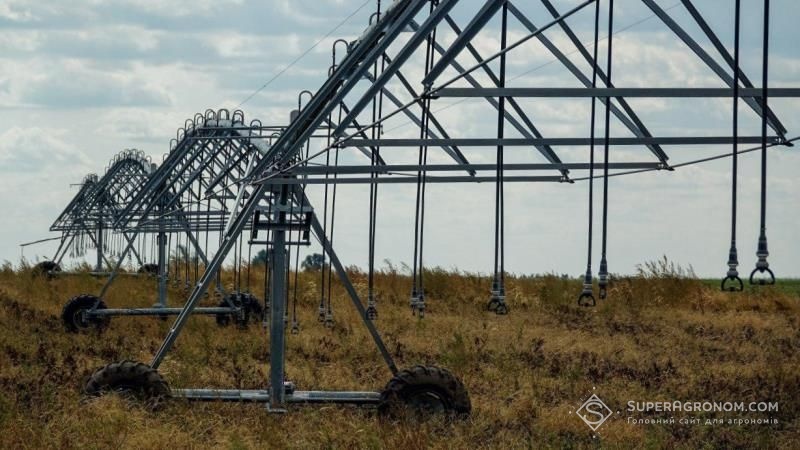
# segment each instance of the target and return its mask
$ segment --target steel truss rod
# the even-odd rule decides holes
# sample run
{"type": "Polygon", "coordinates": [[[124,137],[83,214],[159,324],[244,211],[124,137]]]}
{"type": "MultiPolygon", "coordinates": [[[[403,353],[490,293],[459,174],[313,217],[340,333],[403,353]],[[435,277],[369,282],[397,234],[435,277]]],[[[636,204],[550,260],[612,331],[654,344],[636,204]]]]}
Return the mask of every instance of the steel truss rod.
{"type": "MultiPolygon", "coordinates": [[[[376,148],[369,149],[365,147],[358,147],[358,150],[362,152],[366,157],[372,160],[373,156],[376,157],[376,164],[380,165],[384,165],[386,164],[382,157],[376,153],[376,148]]],[[[326,117],[324,123],[331,129],[335,127],[332,121],[327,118],[326,117]]],[[[361,129],[359,135],[366,138],[367,137],[366,133],[361,129]]],[[[327,138],[328,135],[320,137],[327,138]]],[[[312,138],[315,136],[311,136],[312,138]]]]}
{"type": "MultiPolygon", "coordinates": [[[[237,137],[229,137],[222,149],[214,149],[209,156],[211,161],[212,175],[214,168],[218,168],[219,172],[210,181],[202,180],[206,182],[205,188],[206,192],[214,188],[223,181],[224,178],[236,169],[241,169],[241,163],[251,152],[247,150],[254,148],[249,145],[242,146],[237,137]],[[218,166],[213,166],[215,162],[218,166]]],[[[198,165],[198,177],[206,167],[205,163],[198,165]]],[[[191,178],[183,182],[190,185],[194,180],[191,178]]],[[[232,193],[228,186],[223,186],[227,192],[232,193]]],[[[256,147],[254,154],[260,153],[256,147]]]]}
{"type": "MultiPolygon", "coordinates": [[[[734,81],[732,76],[724,69],[678,24],[653,0],[642,0],[642,2],[656,14],[662,22],[676,34],[707,66],[731,88],[734,81]]],[[[769,125],[775,132],[783,138],[785,138],[786,129],[780,121],[775,117],[769,117],[769,125]]],[[[745,102],[760,116],[764,116],[764,111],[761,105],[753,98],[744,98],[745,102]]]]}
{"type": "MultiPolygon", "coordinates": [[[[380,393],[368,391],[302,391],[298,390],[287,394],[284,400],[288,403],[299,403],[306,404],[315,403],[319,404],[336,403],[342,403],[368,405],[380,404],[380,393]]],[[[270,402],[270,392],[266,390],[215,389],[204,389],[190,388],[188,389],[171,389],[171,395],[175,397],[193,400],[218,401],[255,402],[270,402]]]]}
{"type": "MultiPolygon", "coordinates": [[[[474,171],[497,171],[497,164],[431,164],[427,165],[407,164],[391,164],[393,165],[377,166],[362,165],[354,166],[311,166],[298,168],[291,171],[293,175],[356,174],[399,172],[416,172],[422,170],[427,172],[446,171],[460,171],[467,169],[474,171]]],[[[507,171],[522,170],[587,170],[591,167],[589,163],[508,163],[503,165],[503,170],[507,171]]],[[[666,168],[665,164],[658,162],[611,162],[608,167],[612,169],[651,169],[666,168]]],[[[593,168],[600,169],[604,165],[600,163],[595,163],[593,168]]]]}
{"type": "Polygon", "coordinates": [[[479,63],[471,67],[462,73],[433,88],[432,81],[427,84],[423,83],[426,87],[426,93],[430,94],[447,87],[457,81],[481,67],[491,62],[514,49],[533,38],[538,36],[547,30],[560,22],[564,21],[590,4],[597,0],[585,0],[573,8],[542,27],[507,46],[502,50],[493,54],[479,63]]]}
{"type": "MultiPolygon", "coordinates": [[[[509,10],[530,32],[535,34],[538,40],[575,76],[586,86],[591,86],[591,81],[545,36],[539,30],[528,18],[509,2],[508,6],[509,10]]],[[[610,106],[616,117],[637,136],[650,137],[649,132],[633,111],[625,102],[621,100],[620,104],[631,117],[630,119],[615,105],[610,106]]],[[[509,98],[509,104],[532,131],[535,136],[532,136],[525,130],[506,112],[505,118],[526,137],[542,137],[531,121],[515,100],[509,98]]],[[[495,85],[499,85],[499,81],[496,76],[487,65],[483,64],[484,60],[471,44],[467,43],[466,47],[493,81],[495,85]]],[[[539,148],[552,163],[560,161],[553,151],[548,148],[539,148]]],[[[657,146],[650,146],[651,151],[662,161],[666,161],[669,157],[657,146]]],[[[462,32],[448,15],[447,20],[451,27],[460,36],[462,32]]],[[[472,77],[467,74],[463,77],[474,87],[481,87],[472,77]]],[[[554,17],[562,27],[570,31],[564,20],[554,13],[554,17]]],[[[452,59],[451,63],[461,74],[466,71],[452,59]]],[[[493,98],[485,97],[496,109],[499,103],[493,98]]]]}
{"type": "Polygon", "coordinates": [[[94,187],[98,181],[97,176],[92,174],[85,177],[84,181],[79,190],[70,202],[61,213],[56,220],[50,230],[55,232],[58,228],[58,225],[62,224],[77,206],[85,201],[87,196],[94,187]]]}
{"type": "MultiPolygon", "coordinates": [[[[490,147],[499,145],[508,146],[518,146],[541,145],[562,146],[601,145],[605,142],[605,138],[595,138],[593,142],[590,138],[506,138],[502,139],[492,138],[422,139],[410,138],[406,139],[389,139],[349,140],[342,143],[343,147],[358,145],[380,145],[384,147],[415,147],[421,145],[437,146],[448,145],[456,145],[464,147],[490,147]]],[[[716,145],[733,144],[733,138],[728,136],[720,136],[708,137],[695,137],[613,137],[608,140],[611,145],[704,145],[716,145]]],[[[751,144],[761,142],[761,136],[740,136],[736,141],[741,144],[751,144]]],[[[777,136],[769,136],[768,139],[770,143],[782,142],[777,136]]]]}
{"type": "Polygon", "coordinates": [[[62,238],[61,242],[53,258],[54,264],[60,265],[63,258],[67,253],[69,247],[72,243],[76,237],[78,233],[74,232],[67,232],[68,239],[62,238]]]}
{"type": "MultiPolygon", "coordinates": [[[[679,168],[727,158],[733,156],[734,152],[730,152],[678,163],[670,166],[671,171],[679,168]]],[[[635,170],[625,171],[609,174],[608,177],[615,177],[633,175],[650,172],[659,169],[639,169],[635,170]]],[[[800,140],[800,137],[795,137],[779,143],[771,143],[766,146],[769,150],[779,145],[793,147],[795,142],[800,140]]],[[[759,146],[737,151],[737,155],[741,155],[757,151],[761,151],[763,147],[760,144],[759,146]]],[[[586,181],[591,179],[589,176],[571,179],[571,181],[586,181]]],[[[596,175],[591,178],[603,178],[603,175],[596,175]]]]}
{"type": "Polygon", "coordinates": [[[134,198],[127,206],[120,216],[114,226],[126,227],[135,218],[130,212],[141,204],[145,205],[144,209],[140,210],[139,217],[146,217],[159,202],[155,200],[160,196],[168,195],[170,186],[174,180],[169,179],[176,167],[183,165],[184,167],[190,164],[203,153],[209,145],[218,145],[210,141],[203,144],[203,148],[200,151],[192,153],[185,162],[184,158],[187,154],[185,147],[195,148],[196,144],[190,142],[184,137],[169,154],[167,158],[156,173],[150,177],[134,198]]]}
{"type": "MultiPolygon", "coordinates": [[[[294,185],[317,184],[323,185],[344,184],[414,184],[418,183],[417,174],[395,174],[401,176],[395,177],[390,177],[382,176],[378,177],[354,178],[308,178],[304,179],[284,178],[274,178],[270,179],[269,184],[274,185],[279,185],[283,184],[294,185]]],[[[497,181],[497,177],[493,176],[473,176],[463,175],[461,176],[426,176],[426,183],[470,183],[493,182],[497,181]]],[[[563,176],[504,176],[503,180],[509,182],[562,182],[568,180],[563,176]]]]}
{"type": "Polygon", "coordinates": [[[456,39],[423,79],[421,83],[425,86],[430,86],[465,47],[470,44],[471,40],[478,34],[505,2],[505,0],[489,0],[484,5],[457,37],[456,39]]]}
{"type": "MultiPolygon", "coordinates": [[[[242,136],[238,138],[233,138],[229,136],[195,136],[184,138],[188,141],[220,140],[237,139],[257,141],[275,139],[275,136],[265,135],[255,135],[251,136],[242,136]]],[[[320,134],[310,135],[311,138],[326,138],[328,135],[320,134]]],[[[348,128],[357,129],[358,127],[354,125],[348,128]]],[[[328,127],[320,127],[319,130],[323,130],[328,127]]],[[[211,129],[210,127],[205,129],[211,129]]]]}
{"type": "MultiPolygon", "coordinates": [[[[206,170],[211,169],[213,174],[214,162],[219,163],[217,155],[220,150],[215,142],[210,150],[207,147],[208,144],[204,144],[203,148],[193,154],[191,159],[179,172],[183,174],[185,171],[190,169],[190,165],[194,163],[195,158],[204,153],[205,155],[194,171],[184,178],[164,185],[157,197],[149,204],[154,205],[158,203],[157,198],[161,196],[169,195],[175,183],[181,183],[180,188],[171,195],[173,196],[166,201],[165,207],[169,208],[178,203],[187,190],[190,190],[190,194],[195,194],[197,201],[202,200],[199,194],[191,190],[194,183],[199,178],[203,186],[207,191],[221,181],[224,174],[231,170],[232,166],[237,164],[242,160],[242,155],[236,155],[232,158],[225,158],[222,169],[216,177],[209,181],[201,176],[206,170]]],[[[149,214],[152,206],[145,209],[145,215],[149,214]]],[[[232,190],[226,189],[227,193],[233,195],[232,190]]]]}
{"type": "MultiPolygon", "coordinates": [[[[542,28],[536,31],[531,33],[520,39],[476,65],[467,70],[458,76],[449,80],[433,90],[437,90],[449,85],[480,67],[485,65],[504,54],[518,47],[529,40],[539,35],[549,28],[558,23],[565,20],[585,7],[597,0],[586,0],[559,17],[552,21],[542,28]]],[[[434,82],[442,72],[444,65],[449,63],[449,61],[455,58],[457,52],[451,52],[446,58],[441,58],[434,69],[437,69],[436,76],[431,76],[433,73],[423,78],[422,84],[430,90],[434,82]],[[442,66],[441,70],[436,68],[442,66]]],[[[465,41],[462,45],[466,45],[465,41]]]]}
{"type": "Polygon", "coordinates": [[[426,38],[429,32],[434,29],[456,4],[458,0],[443,0],[431,13],[420,27],[398,52],[394,59],[377,78],[374,84],[373,83],[353,106],[351,112],[343,118],[339,125],[334,132],[334,136],[341,136],[347,126],[351,125],[355,117],[371,102],[373,98],[399,70],[402,65],[410,58],[419,46],[426,38]]]}
{"type": "MultiPolygon", "coordinates": [[[[510,98],[508,102],[524,123],[527,129],[515,119],[511,113],[506,110],[502,111],[503,116],[506,121],[515,128],[525,137],[530,138],[541,138],[543,136],[515,100],[510,98]]],[[[537,150],[549,161],[553,163],[560,163],[561,161],[553,149],[547,146],[537,146],[537,150]]],[[[496,86],[500,86],[500,80],[494,72],[487,64],[481,67],[496,86]]],[[[471,43],[467,43],[466,48],[478,62],[482,62],[483,58],[471,43]]],[[[448,24],[458,35],[462,35],[462,31],[451,17],[448,15],[445,19],[448,24]]],[[[468,74],[463,77],[468,83],[474,87],[480,87],[479,82],[471,75],[468,74]]],[[[500,111],[500,103],[494,98],[486,98],[496,111],[500,111]]],[[[460,73],[464,73],[465,69],[453,59],[450,64],[460,73]]],[[[436,46],[438,51],[442,47],[437,44],[436,46]]]]}
{"type": "MultiPolygon", "coordinates": [[[[363,322],[392,374],[396,374],[398,371],[397,367],[374,324],[368,317],[366,313],[366,309],[360,299],[343,266],[326,235],[322,226],[317,218],[316,214],[312,214],[311,223],[311,228],[328,255],[331,263],[349,295],[363,322]]],[[[300,192],[302,204],[310,205],[311,203],[304,193],[300,192]]]]}
{"type": "MultiPolygon", "coordinates": [[[[123,231],[121,233],[124,239],[129,243],[135,240],[137,236],[133,235],[129,235],[127,232],[123,231]]],[[[133,246],[132,250],[131,250],[139,265],[143,265],[143,262],[137,250],[133,246]]]]}
{"type": "MultiPolygon", "coordinates": [[[[642,137],[652,137],[651,133],[624,98],[616,98],[622,110],[613,104],[609,104],[613,113],[634,135],[642,137]]],[[[610,83],[603,69],[595,65],[593,57],[565,20],[558,23],[590,66],[595,66],[597,77],[609,87],[614,87],[613,83],[610,83]]],[[[586,87],[592,87],[592,80],[582,73],[572,61],[568,58],[544,35],[539,35],[538,38],[565,67],[586,87]]],[[[509,9],[521,23],[531,31],[535,32],[536,28],[525,15],[509,2],[509,9]]],[[[662,162],[666,162],[670,157],[658,146],[649,146],[652,153],[662,162]]],[[[549,0],[542,0],[542,2],[554,18],[560,17],[560,13],[555,8],[549,0]]]]}
{"type": "Polygon", "coordinates": [[[102,247],[102,244],[98,242],[98,240],[95,235],[95,232],[89,231],[87,228],[86,234],[94,244],[99,256],[102,261],[98,260],[98,263],[96,269],[100,270],[100,263],[104,261],[106,265],[110,266],[111,264],[106,255],[102,247]]]}
{"type": "MultiPolygon", "coordinates": [[[[461,97],[465,98],[500,97],[574,98],[605,97],[669,98],[733,98],[734,90],[730,88],[569,88],[565,87],[541,88],[511,88],[447,88],[437,91],[434,97],[461,97]]],[[[800,97],[800,88],[769,88],[769,97],[800,97]]],[[[746,98],[761,98],[763,94],[762,88],[739,88],[739,97],[746,98]]]]}
{"type": "MultiPolygon", "coordinates": [[[[417,126],[422,127],[422,121],[408,108],[404,108],[402,102],[389,90],[384,87],[381,90],[384,96],[405,114],[417,126]]],[[[468,161],[458,148],[447,147],[443,147],[443,150],[456,161],[466,164],[468,161]]],[[[431,124],[444,139],[450,137],[441,125],[439,121],[433,115],[429,113],[429,117],[431,124]]],[[[398,79],[404,87],[414,98],[419,97],[402,73],[398,71],[397,75],[398,79]]],[[[434,139],[439,137],[436,132],[428,129],[427,134],[434,139]]],[[[372,82],[375,83],[375,77],[368,73],[364,75],[372,82]]],[[[388,56],[384,54],[383,57],[389,62],[391,61],[388,56]]]]}
{"type": "MultiPolygon", "coordinates": [[[[690,0],[681,0],[688,11],[706,35],[717,50],[723,57],[732,70],[736,65],[732,56],[725,46],[722,43],[690,0]]],[[[746,88],[753,88],[754,86],[750,80],[742,71],[740,66],[738,73],[738,78],[746,88]]],[[[770,120],[777,121],[777,117],[771,109],[767,107],[767,112],[769,116],[770,120]]],[[[759,106],[763,107],[763,103],[759,101],[759,106]]]]}
{"type": "MultiPolygon", "coordinates": [[[[354,118],[353,123],[353,127],[357,130],[355,136],[361,136],[365,138],[367,137],[366,131],[365,133],[366,128],[362,127],[354,118]]],[[[364,154],[372,161],[373,154],[377,154],[377,149],[371,148],[369,152],[364,154]]],[[[341,104],[342,111],[346,114],[349,114],[349,109],[343,101],[341,104]]],[[[323,123],[331,123],[331,121],[326,117],[323,123]]],[[[322,136],[323,138],[327,138],[327,134],[326,136],[322,136]]]]}
{"type": "MultiPolygon", "coordinates": [[[[161,316],[178,315],[182,310],[182,308],[170,307],[152,307],[148,308],[125,308],[97,309],[91,310],[86,313],[89,317],[128,316],[148,316],[157,315],[161,316]]],[[[194,309],[193,314],[215,315],[224,314],[237,313],[240,308],[232,307],[201,307],[194,309]]],[[[130,274],[133,275],[140,275],[138,274],[130,274]]]]}

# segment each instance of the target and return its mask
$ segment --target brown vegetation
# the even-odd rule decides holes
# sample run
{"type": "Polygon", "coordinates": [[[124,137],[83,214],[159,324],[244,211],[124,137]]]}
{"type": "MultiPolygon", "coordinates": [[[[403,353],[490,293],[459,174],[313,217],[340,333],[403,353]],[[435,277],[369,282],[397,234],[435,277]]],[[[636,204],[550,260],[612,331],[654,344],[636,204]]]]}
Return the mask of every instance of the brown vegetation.
{"type": "MultiPolygon", "coordinates": [[[[775,288],[759,288],[740,294],[721,293],[699,280],[670,271],[669,267],[656,263],[643,268],[639,276],[615,280],[607,300],[592,310],[574,305],[580,282],[552,276],[508,278],[509,316],[497,316],[484,310],[490,281],[485,277],[441,270],[426,271],[428,313],[423,321],[411,316],[408,306],[409,279],[392,268],[377,276],[380,318],[376,322],[401,367],[419,363],[445,366],[462,378],[472,397],[473,415],[465,421],[396,422],[379,417],[373,409],[348,407],[293,407],[287,415],[270,415],[258,404],[191,403],[177,400],[154,412],[115,396],[84,400],[79,390],[86,376],[97,367],[123,358],[149,362],[171,322],[150,318],[114,318],[105,333],[65,334],[59,316],[63,303],[74,294],[98,292],[101,281],[85,276],[59,276],[51,280],[7,267],[0,272],[0,448],[391,448],[577,448],[601,446],[615,448],[790,448],[800,442],[800,326],[800,295],[775,288]],[[624,408],[626,400],[735,401],[778,401],[777,425],[634,425],[626,423],[624,408]],[[583,422],[568,413],[593,386],[605,402],[623,411],[623,417],[608,424],[599,443],[583,422]]],[[[336,326],[329,330],[317,322],[318,274],[303,271],[298,291],[301,334],[288,336],[288,377],[301,389],[382,389],[390,376],[340,286],[333,290],[336,326]]],[[[245,330],[217,327],[212,318],[195,317],[159,370],[172,387],[264,388],[268,372],[267,332],[256,324],[245,330]]],[[[123,276],[106,297],[110,307],[151,305],[156,281],[123,276]]],[[[366,276],[354,270],[351,275],[359,291],[366,291],[366,276]]],[[[182,289],[171,291],[174,305],[184,299],[182,289]]],[[[695,413],[696,418],[721,417],[718,413],[695,413]]],[[[253,273],[253,286],[264,286],[259,274],[253,273]]]]}

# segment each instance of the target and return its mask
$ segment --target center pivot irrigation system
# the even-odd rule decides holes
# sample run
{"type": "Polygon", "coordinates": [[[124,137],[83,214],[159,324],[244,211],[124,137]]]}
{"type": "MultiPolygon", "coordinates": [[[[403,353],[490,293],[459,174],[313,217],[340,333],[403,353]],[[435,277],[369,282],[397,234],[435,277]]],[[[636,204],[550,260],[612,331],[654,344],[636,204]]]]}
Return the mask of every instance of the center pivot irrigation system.
{"type": "Polygon", "coordinates": [[[423,258],[427,185],[433,183],[489,183],[495,185],[494,276],[487,308],[499,315],[507,314],[504,273],[505,183],[588,183],[588,254],[584,287],[578,296],[578,305],[595,306],[592,261],[594,178],[602,179],[602,240],[598,279],[599,299],[605,298],[609,281],[606,245],[610,177],[664,170],[725,158],[732,159],[732,240],[723,290],[742,291],[736,244],[738,154],[761,151],[761,230],[750,284],[772,284],[776,280],[769,266],[765,218],[768,149],[794,142],[768,102],[771,97],[800,97],[800,88],[768,88],[769,0],[764,0],[762,82],[757,88],[740,68],[740,0],[732,1],[735,36],[731,52],[690,0],[681,0],[689,19],[711,44],[711,52],[654,0],[640,0],[715,77],[719,86],[696,88],[616,88],[612,78],[615,0],[587,0],[561,12],[548,0],[540,0],[547,17],[538,24],[513,1],[397,0],[382,11],[380,1],[367,29],[355,41],[336,40],[327,79],[315,93],[303,91],[287,126],[264,126],[256,120],[246,125],[242,112],[209,111],[186,122],[159,167],[141,163],[139,172],[117,170],[118,160],[101,180],[90,176],[53,229],[63,231],[62,248],[75,236],[88,236],[99,250],[108,242],[107,229],[115,232],[117,260],[101,293],[65,310],[65,322],[74,329],[107,322],[109,315],[178,315],[151,363],[115,362],[95,372],[84,389],[91,394],[122,388],[139,390],[154,397],[173,396],[201,400],[264,401],[270,411],[284,411],[288,403],[340,403],[377,404],[390,410],[400,403],[427,410],[469,413],[471,404],[464,385],[446,369],[419,366],[400,371],[375,326],[378,313],[373,281],[379,185],[388,184],[415,185],[411,310],[422,318],[426,309],[423,258]],[[296,313],[299,246],[312,245],[313,239],[322,247],[323,259],[319,308],[319,321],[332,325],[331,286],[334,271],[361,318],[393,377],[383,391],[301,391],[285,378],[285,331],[299,332],[296,313]],[[270,377],[264,390],[218,389],[170,389],[157,371],[192,313],[214,314],[219,322],[247,323],[248,317],[261,315],[270,332],[270,377]],[[631,106],[635,98],[726,98],[732,103],[732,132],[717,136],[654,136],[631,106]],[[368,281],[366,292],[357,292],[333,246],[337,191],[340,184],[365,185],[369,188],[368,281]],[[149,236],[157,264],[159,303],[153,308],[107,309],[101,299],[128,256],[142,259],[144,236],[149,236]],[[545,137],[526,111],[532,99],[543,101],[550,98],[584,99],[591,107],[587,137],[545,137]],[[524,77],[515,86],[507,76],[508,58],[535,38],[570,75],[562,87],[531,87],[524,77]],[[492,111],[491,120],[472,127],[479,137],[455,137],[434,106],[439,99],[483,99],[492,111]],[[665,146],[726,146],[726,153],[671,165],[665,146]],[[254,296],[250,283],[250,259],[254,249],[268,250],[263,301],[254,296]],[[739,134],[739,103],[761,120],[761,133],[748,136],[739,134]],[[580,16],[593,18],[592,41],[584,45],[568,22],[580,16]],[[179,287],[182,280],[188,297],[181,308],[165,307],[168,280],[179,287]],[[235,280],[233,292],[225,293],[218,276],[233,252],[235,280]],[[98,199],[128,180],[136,183],[108,208],[98,199]],[[488,56],[476,39],[495,29],[498,48],[488,56]],[[225,297],[218,306],[198,307],[213,285],[225,297]],[[522,148],[534,161],[504,162],[507,149],[522,148]],[[582,162],[565,162],[558,147],[580,150],[582,162]],[[606,19],[605,58],[598,57],[602,17],[606,19]],[[565,49],[546,36],[560,30],[572,48],[565,49]],[[611,137],[612,118],[628,135],[611,137]],[[493,161],[480,158],[480,149],[494,149],[493,161]],[[401,120],[417,128],[388,127],[401,120]],[[319,185],[321,202],[313,203],[315,185],[319,185]],[[612,162],[611,148],[626,156],[612,162]],[[595,147],[602,148],[602,160],[596,160],[595,147]],[[293,248],[295,283],[291,291],[293,248]]]}
{"type": "MultiPolygon", "coordinates": [[[[60,262],[68,255],[73,258],[84,256],[88,247],[95,247],[97,256],[94,273],[98,275],[109,262],[105,253],[116,246],[116,242],[109,243],[111,227],[114,223],[117,212],[120,211],[146,180],[155,168],[143,152],[136,150],[124,150],[111,159],[104,175],[100,178],[95,174],[88,174],[81,182],[79,191],[52,225],[49,230],[62,233],[59,245],[52,260],[39,263],[35,269],[53,274],[61,272],[60,262]]],[[[150,267],[144,266],[140,250],[132,252],[143,271],[150,267]]],[[[120,233],[119,238],[128,240],[132,239],[129,233],[120,233]]]]}

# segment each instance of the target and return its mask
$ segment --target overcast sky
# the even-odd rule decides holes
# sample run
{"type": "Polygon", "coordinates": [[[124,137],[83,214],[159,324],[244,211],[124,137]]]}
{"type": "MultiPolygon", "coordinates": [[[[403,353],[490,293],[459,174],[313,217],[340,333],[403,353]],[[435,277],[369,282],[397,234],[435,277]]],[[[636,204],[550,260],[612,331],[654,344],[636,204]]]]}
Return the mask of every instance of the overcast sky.
{"type": "MultiPolygon", "coordinates": [[[[110,158],[124,148],[141,148],[158,162],[185,119],[209,108],[233,108],[363,4],[364,0],[72,0],[0,0],[0,260],[20,261],[20,243],[51,236],[49,226],[78,189],[74,185],[90,172],[102,174],[110,158]]],[[[639,263],[666,256],[703,276],[724,275],[729,240],[730,160],[611,180],[608,236],[610,271],[631,274],[639,263]]],[[[577,275],[585,271],[587,183],[516,185],[506,188],[508,270],[518,273],[556,272],[577,275]]],[[[616,0],[614,46],[614,80],[617,87],[723,87],[723,83],[638,0],[616,0]]],[[[494,185],[430,186],[425,255],[427,264],[484,272],[492,270],[494,185]]],[[[800,191],[798,150],[781,148],[770,151],[768,230],[772,266],[778,276],[800,276],[800,191]]],[[[339,37],[354,39],[362,32],[375,5],[372,0],[298,63],[241,107],[247,116],[271,124],[285,124],[301,89],[316,90],[324,81],[330,61],[330,42],[339,37]]],[[[730,134],[731,104],[726,100],[637,99],[631,103],[655,136],[685,135],[710,136],[730,134]]],[[[381,187],[377,241],[377,261],[408,262],[412,259],[414,187],[381,187]]],[[[800,87],[800,6],[794,0],[772,0],[770,84],[774,86],[800,87]]],[[[576,80],[536,41],[509,54],[509,86],[578,86],[576,80]]],[[[365,266],[367,205],[365,187],[347,187],[340,190],[341,215],[337,227],[337,246],[344,263],[365,266]]],[[[588,100],[521,101],[533,122],[549,137],[588,136],[588,100]]],[[[743,273],[753,268],[758,230],[758,152],[741,157],[739,251],[743,273]]],[[[446,108],[453,100],[439,99],[433,104],[453,137],[492,136],[497,114],[483,99],[471,100],[446,108]]],[[[761,0],[743,0],[742,68],[758,86],[761,78],[761,0]]],[[[696,0],[696,4],[725,44],[732,48],[732,0],[696,0]]],[[[723,62],[677,0],[658,0],[719,62],[723,62]]],[[[800,134],[800,101],[778,98],[771,104],[793,137],[800,134]]],[[[726,147],[666,148],[675,163],[731,150],[726,147]]],[[[497,18],[473,41],[485,57],[498,49],[497,18]]],[[[559,29],[546,33],[589,75],[589,68],[559,29]]],[[[570,20],[582,41],[591,41],[591,7],[570,20]]],[[[759,135],[760,127],[754,112],[741,103],[741,135],[759,135]]],[[[516,3],[539,26],[551,20],[539,2],[520,1],[516,3]]],[[[505,162],[544,162],[532,149],[512,148],[505,162]]],[[[463,0],[453,14],[463,27],[482,2],[463,0]]],[[[611,149],[617,160],[654,160],[645,149],[611,149]]],[[[24,249],[28,259],[49,257],[56,247],[46,244],[24,249]]],[[[473,162],[493,162],[493,153],[472,148],[468,155],[473,162]]],[[[588,149],[565,149],[567,161],[585,161],[588,149]]],[[[395,137],[414,135],[414,127],[396,123],[395,137]]],[[[512,18],[510,41],[527,33],[512,18]]],[[[409,64],[410,79],[418,84],[421,64],[409,64]]],[[[578,3],[574,0],[553,1],[562,12],[578,3]]],[[[611,124],[613,136],[629,136],[619,124],[611,124]]],[[[441,31],[442,42],[452,41],[453,36],[441,31]]],[[[448,161],[441,154],[434,161],[448,161]]]]}

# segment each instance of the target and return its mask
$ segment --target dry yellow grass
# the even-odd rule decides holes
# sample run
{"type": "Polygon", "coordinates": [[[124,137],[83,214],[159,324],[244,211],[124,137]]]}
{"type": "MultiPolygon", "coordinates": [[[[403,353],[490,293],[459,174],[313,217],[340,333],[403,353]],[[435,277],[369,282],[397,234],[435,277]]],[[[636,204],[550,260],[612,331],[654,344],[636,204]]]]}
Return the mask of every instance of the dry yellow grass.
{"type": "MultiPolygon", "coordinates": [[[[435,270],[426,274],[429,312],[423,321],[411,316],[407,303],[409,279],[393,270],[377,276],[380,303],[378,326],[401,367],[422,363],[446,366],[463,379],[472,397],[473,414],[467,421],[408,423],[384,420],[371,409],[339,406],[293,407],[287,415],[270,415],[259,404],[190,403],[176,400],[155,413],[113,396],[83,401],[79,389],[84,378],[96,367],[125,358],[149,362],[171,323],[152,318],[115,318],[106,332],[64,333],[59,316],[64,301],[75,294],[99,291],[100,282],[87,276],[65,276],[50,281],[8,268],[0,272],[0,448],[406,448],[673,448],[796,448],[800,439],[800,356],[800,295],[767,287],[736,295],[721,293],[696,280],[679,280],[666,275],[636,277],[615,282],[608,301],[591,310],[574,306],[579,282],[551,277],[511,277],[507,291],[512,314],[502,317],[485,312],[488,278],[435,270]],[[595,385],[604,401],[621,409],[627,400],[720,400],[779,402],[778,424],[754,427],[687,425],[630,425],[623,419],[610,422],[599,442],[569,410],[595,385]]],[[[390,376],[340,286],[334,292],[336,326],[329,330],[316,322],[317,278],[313,273],[301,273],[299,306],[301,334],[288,336],[288,377],[302,389],[381,389],[390,376]]],[[[209,317],[193,317],[160,370],[172,387],[263,388],[268,372],[267,332],[259,326],[220,329],[209,317]]],[[[108,306],[148,306],[154,301],[155,281],[123,278],[109,291],[108,306]]],[[[365,274],[352,272],[354,282],[362,292],[366,285],[365,274]]],[[[183,291],[172,291],[173,303],[181,303],[183,291]]],[[[254,285],[261,286],[261,278],[254,273],[254,285]]]]}

